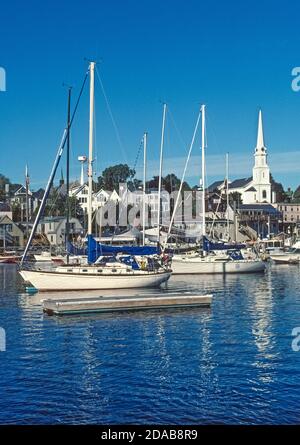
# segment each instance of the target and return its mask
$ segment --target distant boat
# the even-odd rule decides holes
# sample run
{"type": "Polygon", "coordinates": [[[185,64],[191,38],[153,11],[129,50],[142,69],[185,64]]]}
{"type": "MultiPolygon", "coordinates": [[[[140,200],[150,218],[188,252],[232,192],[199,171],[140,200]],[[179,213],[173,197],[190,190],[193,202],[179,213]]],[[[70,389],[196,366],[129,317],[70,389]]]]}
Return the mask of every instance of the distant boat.
{"type": "MultiPolygon", "coordinates": [[[[88,174],[89,183],[88,200],[88,232],[87,236],[88,246],[88,265],[80,265],[76,266],[68,265],[57,267],[53,270],[29,269],[23,266],[23,263],[27,253],[39,219],[45,204],[63,149],[66,138],[69,136],[70,126],[68,125],[65,131],[46,189],[44,197],[22,258],[20,274],[25,281],[30,282],[37,290],[47,291],[84,290],[156,287],[167,281],[171,275],[171,271],[168,266],[163,264],[160,257],[149,256],[145,255],[144,259],[140,261],[133,255],[128,254],[122,255],[120,251],[113,256],[100,262],[96,262],[102,247],[95,240],[92,235],[92,200],[93,162],[93,130],[94,108],[94,73],[95,63],[91,62],[89,67],[90,81],[90,110],[89,143],[88,174]]],[[[143,254],[139,249],[138,254],[143,254]]]]}
{"type": "Polygon", "coordinates": [[[15,253],[11,253],[5,252],[4,254],[0,254],[0,263],[10,264],[14,264],[19,262],[21,258],[21,256],[17,256],[15,253]]]}
{"type": "Polygon", "coordinates": [[[242,256],[238,259],[236,256],[232,256],[232,253],[237,251],[228,251],[225,255],[217,254],[210,254],[204,257],[199,254],[193,255],[175,255],[172,259],[172,271],[174,275],[179,274],[217,274],[240,273],[251,273],[264,272],[265,268],[264,262],[259,259],[246,258],[242,256]]]}
{"type": "Polygon", "coordinates": [[[201,107],[202,113],[202,180],[201,184],[202,188],[202,235],[203,247],[202,254],[199,252],[189,253],[182,255],[174,255],[172,259],[172,270],[173,274],[209,274],[244,273],[263,272],[265,269],[265,263],[255,255],[244,255],[241,250],[244,246],[240,246],[236,244],[216,243],[209,241],[206,235],[205,208],[205,143],[206,139],[205,134],[206,127],[205,122],[205,105],[201,107]]]}

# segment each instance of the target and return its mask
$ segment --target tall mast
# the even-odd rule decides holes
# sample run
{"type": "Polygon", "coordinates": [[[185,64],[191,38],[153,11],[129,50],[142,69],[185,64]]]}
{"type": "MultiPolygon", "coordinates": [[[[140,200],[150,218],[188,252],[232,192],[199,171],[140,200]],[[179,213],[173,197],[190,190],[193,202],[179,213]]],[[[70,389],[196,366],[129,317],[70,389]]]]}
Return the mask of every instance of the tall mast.
{"type": "Polygon", "coordinates": [[[67,205],[66,220],[66,231],[65,244],[67,252],[67,264],[69,264],[69,257],[68,246],[70,231],[70,204],[69,193],[70,183],[69,185],[70,177],[69,165],[70,161],[70,121],[71,117],[70,113],[71,105],[71,92],[72,88],[70,86],[68,89],[68,100],[67,123],[67,145],[66,178],[66,201],[67,205]]]}
{"type": "Polygon", "coordinates": [[[160,243],[160,234],[161,214],[161,194],[162,176],[163,156],[164,139],[165,127],[166,111],[167,105],[165,102],[163,105],[163,113],[162,128],[161,137],[160,152],[160,156],[159,177],[158,198],[158,243],[160,243]]]}
{"type": "Polygon", "coordinates": [[[203,237],[206,236],[206,232],[205,213],[205,145],[206,147],[205,140],[205,105],[202,105],[201,109],[202,113],[202,233],[203,237]]]}
{"type": "Polygon", "coordinates": [[[25,174],[25,178],[26,196],[26,235],[28,241],[29,233],[29,177],[28,168],[26,164],[25,174]]]}
{"type": "MultiPolygon", "coordinates": [[[[145,236],[146,208],[146,171],[147,151],[147,134],[145,131],[143,139],[144,151],[144,160],[143,179],[143,245],[145,245],[145,236]]],[[[148,210],[148,205],[147,208],[148,210]]]]}
{"type": "Polygon", "coordinates": [[[229,155],[230,154],[226,153],[226,207],[227,227],[227,231],[228,241],[229,239],[229,155]]]}
{"type": "Polygon", "coordinates": [[[92,235],[92,196],[93,190],[92,192],[93,178],[93,129],[94,121],[93,123],[94,117],[94,76],[95,62],[91,62],[89,72],[90,70],[90,99],[89,122],[89,145],[88,168],[88,231],[88,235],[92,235]]]}

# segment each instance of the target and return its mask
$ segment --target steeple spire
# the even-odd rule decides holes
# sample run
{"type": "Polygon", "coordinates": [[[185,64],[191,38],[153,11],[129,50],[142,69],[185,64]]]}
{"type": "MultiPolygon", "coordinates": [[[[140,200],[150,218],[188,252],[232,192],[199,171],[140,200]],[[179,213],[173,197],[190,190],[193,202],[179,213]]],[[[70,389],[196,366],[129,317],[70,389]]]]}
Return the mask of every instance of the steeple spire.
{"type": "Polygon", "coordinates": [[[256,148],[256,152],[262,151],[263,153],[266,149],[264,145],[263,125],[262,120],[262,111],[260,110],[259,109],[258,124],[257,143],[256,148]]]}

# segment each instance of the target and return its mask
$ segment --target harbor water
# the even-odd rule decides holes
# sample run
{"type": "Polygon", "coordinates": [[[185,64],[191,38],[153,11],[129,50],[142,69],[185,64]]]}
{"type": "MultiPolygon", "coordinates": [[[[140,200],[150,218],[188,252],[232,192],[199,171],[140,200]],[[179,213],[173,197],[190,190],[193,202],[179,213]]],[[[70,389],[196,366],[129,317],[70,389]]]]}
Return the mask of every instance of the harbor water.
{"type": "Polygon", "coordinates": [[[212,308],[175,309],[112,313],[80,316],[50,317],[42,313],[38,295],[27,295],[15,265],[0,265],[0,327],[6,331],[6,346],[0,353],[0,424],[149,424],[153,423],[184,424],[283,424],[300,423],[300,353],[292,349],[292,330],[300,325],[300,268],[296,265],[270,266],[265,274],[216,276],[172,276],[167,286],[155,292],[191,291],[197,293],[213,293],[212,308]]]}

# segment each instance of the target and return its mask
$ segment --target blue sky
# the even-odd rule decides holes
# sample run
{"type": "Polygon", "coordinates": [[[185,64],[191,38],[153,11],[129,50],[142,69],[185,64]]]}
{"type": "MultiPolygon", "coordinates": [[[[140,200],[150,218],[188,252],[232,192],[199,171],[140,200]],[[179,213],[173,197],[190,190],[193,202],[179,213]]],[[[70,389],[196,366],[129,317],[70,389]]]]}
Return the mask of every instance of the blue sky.
{"type": "MultiPolygon", "coordinates": [[[[149,132],[149,176],[157,174],[162,108],[161,101],[167,101],[170,111],[167,122],[164,174],[174,170],[177,175],[181,174],[200,103],[207,104],[207,174],[209,182],[223,177],[225,152],[229,151],[231,177],[250,176],[253,162],[258,109],[262,107],[266,142],[272,174],[287,187],[300,185],[300,94],[291,90],[292,68],[300,65],[299,2],[249,1],[205,2],[193,0],[159,0],[55,1],[44,3],[37,1],[13,1],[1,3],[0,16],[0,67],[5,67],[7,78],[7,92],[0,92],[0,171],[15,181],[22,181],[26,162],[29,166],[33,188],[45,185],[64,126],[66,117],[66,89],[62,86],[63,82],[74,85],[74,101],[80,87],[87,65],[85,58],[98,59],[98,68],[117,127],[119,138],[111,121],[99,83],[96,78],[96,167],[98,174],[108,165],[124,161],[133,165],[144,130],[149,132]]],[[[78,155],[87,154],[88,138],[88,91],[87,89],[72,131],[71,178],[79,177],[78,155]]],[[[188,179],[192,184],[197,183],[200,170],[200,151],[198,138],[188,172],[188,179]]],[[[136,169],[141,173],[141,158],[136,169]]]]}

